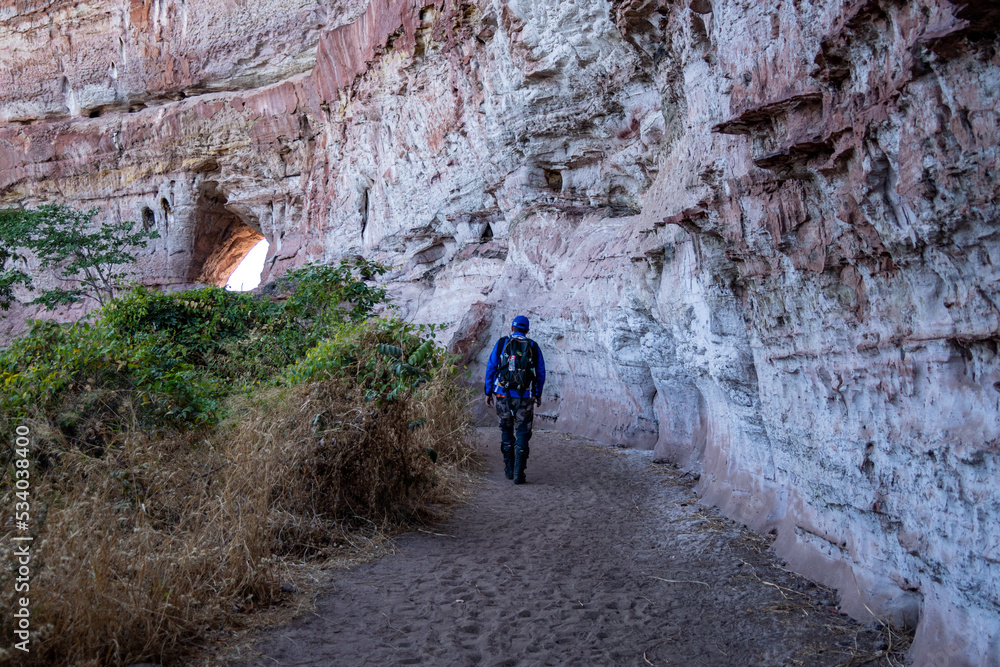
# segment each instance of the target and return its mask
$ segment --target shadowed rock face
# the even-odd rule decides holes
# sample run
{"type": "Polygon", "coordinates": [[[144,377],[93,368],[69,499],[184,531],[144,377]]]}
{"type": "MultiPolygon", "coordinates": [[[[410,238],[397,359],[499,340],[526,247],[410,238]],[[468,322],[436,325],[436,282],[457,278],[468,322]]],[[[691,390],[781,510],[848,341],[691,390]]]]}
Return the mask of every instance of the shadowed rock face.
{"type": "Polygon", "coordinates": [[[356,254],[393,263],[393,288],[409,318],[453,324],[446,334],[457,350],[479,366],[514,314],[528,314],[551,371],[540,421],[555,428],[644,447],[700,473],[704,498],[760,530],[778,530],[777,548],[795,569],[841,590],[844,608],[862,620],[873,611],[919,625],[913,658],[920,665],[1000,665],[1000,496],[997,485],[1000,438],[1000,261],[998,160],[1000,75],[998,12],[985,2],[958,8],[945,0],[789,2],[629,0],[320,3],[153,0],[69,2],[36,0],[0,10],[0,50],[14,75],[0,82],[0,191],[5,202],[96,201],[112,216],[146,220],[164,236],[142,257],[148,283],[185,286],[210,274],[229,225],[245,225],[270,241],[264,279],[304,262],[356,254]]]}

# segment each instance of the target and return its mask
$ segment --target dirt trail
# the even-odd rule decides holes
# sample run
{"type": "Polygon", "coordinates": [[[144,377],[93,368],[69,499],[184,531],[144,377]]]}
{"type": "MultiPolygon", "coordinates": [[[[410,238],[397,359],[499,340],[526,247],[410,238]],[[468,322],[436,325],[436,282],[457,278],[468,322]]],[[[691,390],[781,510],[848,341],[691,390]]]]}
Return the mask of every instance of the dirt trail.
{"type": "MultiPolygon", "coordinates": [[[[504,479],[496,429],[478,429],[477,438],[491,465],[477,496],[432,533],[418,533],[399,537],[396,553],[337,574],[328,592],[319,596],[316,613],[267,634],[257,648],[262,654],[252,665],[630,665],[719,666],[846,665],[874,655],[883,637],[873,629],[865,629],[833,611],[833,594],[779,568],[764,539],[696,504],[690,483],[669,467],[653,464],[650,453],[605,449],[555,432],[535,432],[527,471],[528,483],[519,487],[504,479]]],[[[898,664],[881,659],[866,664],[898,664]]]]}

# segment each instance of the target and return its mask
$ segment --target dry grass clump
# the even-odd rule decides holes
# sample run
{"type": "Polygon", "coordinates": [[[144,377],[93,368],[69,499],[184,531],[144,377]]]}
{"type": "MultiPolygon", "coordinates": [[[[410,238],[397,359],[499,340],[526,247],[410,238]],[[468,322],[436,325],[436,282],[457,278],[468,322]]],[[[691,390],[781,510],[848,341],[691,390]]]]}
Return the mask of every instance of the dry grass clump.
{"type": "MultiPolygon", "coordinates": [[[[347,382],[334,380],[276,389],[233,408],[232,417],[215,428],[158,438],[129,432],[98,455],[68,442],[61,431],[43,422],[31,423],[37,466],[32,472],[32,524],[38,531],[32,550],[30,655],[3,646],[0,663],[29,665],[54,664],[117,665],[151,661],[168,665],[182,659],[207,629],[235,625],[249,613],[271,605],[282,596],[280,576],[288,559],[319,558],[350,541],[352,529],[363,524],[389,528],[426,516],[429,505],[449,501],[456,471],[471,464],[473,452],[465,437],[468,420],[463,392],[442,375],[421,386],[418,392],[393,402],[366,402],[347,382]]],[[[0,633],[12,638],[15,595],[11,570],[0,571],[0,633]]],[[[4,487],[3,507],[12,506],[11,489],[4,487]]],[[[15,563],[8,547],[0,563],[15,563]]],[[[5,538],[14,534],[13,526],[2,526],[5,538]]]]}
{"type": "Polygon", "coordinates": [[[857,648],[857,637],[862,631],[855,631],[855,647],[850,652],[850,657],[842,662],[838,662],[834,667],[903,667],[907,662],[907,655],[914,636],[914,630],[895,627],[878,619],[864,628],[864,632],[877,634],[879,638],[872,648],[863,651],[857,648]],[[872,625],[878,628],[873,630],[872,625]]]}

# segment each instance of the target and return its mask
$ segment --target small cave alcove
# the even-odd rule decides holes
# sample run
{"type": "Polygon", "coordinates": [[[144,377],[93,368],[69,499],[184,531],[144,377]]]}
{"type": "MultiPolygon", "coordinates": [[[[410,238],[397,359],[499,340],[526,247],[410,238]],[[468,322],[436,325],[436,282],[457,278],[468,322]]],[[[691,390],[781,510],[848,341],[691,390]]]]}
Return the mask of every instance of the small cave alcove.
{"type": "MultiPolygon", "coordinates": [[[[225,287],[236,270],[252,251],[264,241],[264,255],[267,247],[264,236],[256,229],[226,207],[226,196],[220,192],[215,182],[205,182],[197,202],[193,223],[194,237],[192,257],[188,276],[191,281],[225,287]]],[[[230,289],[251,289],[259,282],[260,270],[258,270],[256,283],[248,276],[241,275],[240,284],[230,289]]]]}

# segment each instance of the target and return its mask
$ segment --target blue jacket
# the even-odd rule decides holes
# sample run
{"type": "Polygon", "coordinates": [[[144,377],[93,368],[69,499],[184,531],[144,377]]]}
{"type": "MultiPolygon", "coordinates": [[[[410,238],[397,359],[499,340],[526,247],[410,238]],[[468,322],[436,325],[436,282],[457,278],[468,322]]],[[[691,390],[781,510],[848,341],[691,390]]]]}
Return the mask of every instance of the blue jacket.
{"type": "MultiPolygon", "coordinates": [[[[491,354],[487,366],[484,387],[484,394],[494,393],[500,395],[506,395],[505,390],[497,384],[499,373],[499,358],[502,352],[500,345],[504,338],[497,341],[491,354]]],[[[543,355],[535,340],[530,342],[537,362],[535,382],[530,392],[531,397],[536,397],[541,395],[545,380],[545,367],[543,355]]],[[[528,396],[528,392],[520,392],[515,389],[511,389],[511,396],[523,398],[528,396]]],[[[509,338],[526,338],[525,334],[517,333],[511,333],[509,338]]]]}

